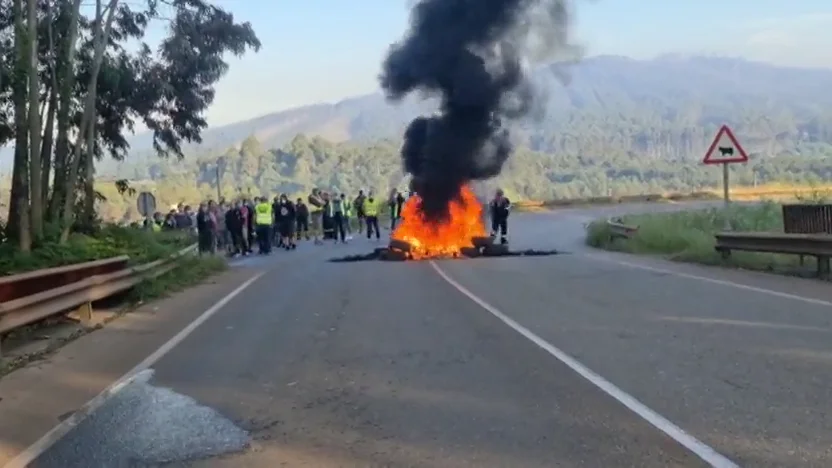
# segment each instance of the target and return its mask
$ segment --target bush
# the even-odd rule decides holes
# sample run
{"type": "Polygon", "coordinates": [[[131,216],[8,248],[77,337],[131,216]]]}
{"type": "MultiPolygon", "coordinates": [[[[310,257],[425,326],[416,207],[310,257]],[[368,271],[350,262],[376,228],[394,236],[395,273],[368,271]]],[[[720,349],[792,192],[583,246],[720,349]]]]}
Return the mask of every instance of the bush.
{"type": "Polygon", "coordinates": [[[0,245],[0,275],[8,275],[47,268],[80,263],[124,255],[129,255],[131,264],[138,264],[163,258],[195,242],[189,234],[181,232],[167,232],[155,233],[147,230],[111,225],[103,227],[91,235],[73,234],[65,245],[48,241],[36,246],[30,253],[23,253],[15,245],[7,243],[0,245]]]}
{"type": "MultiPolygon", "coordinates": [[[[640,254],[656,254],[675,260],[709,264],[724,264],[722,258],[714,249],[714,234],[724,230],[726,219],[730,222],[731,229],[738,231],[762,231],[783,232],[781,205],[773,203],[751,206],[733,206],[727,209],[722,208],[625,216],[621,221],[625,224],[638,227],[637,233],[629,239],[611,241],[606,220],[593,222],[587,228],[585,241],[588,246],[640,254]]],[[[797,262],[797,256],[760,253],[737,252],[732,254],[729,264],[734,266],[753,269],[772,270],[794,266],[797,262]]]]}

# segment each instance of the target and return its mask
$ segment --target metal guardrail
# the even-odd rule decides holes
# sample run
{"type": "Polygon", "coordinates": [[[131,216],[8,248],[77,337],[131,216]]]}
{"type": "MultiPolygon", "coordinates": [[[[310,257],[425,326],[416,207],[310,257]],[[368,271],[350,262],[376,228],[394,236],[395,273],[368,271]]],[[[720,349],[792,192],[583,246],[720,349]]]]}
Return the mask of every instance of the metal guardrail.
{"type": "Polygon", "coordinates": [[[755,232],[722,232],[715,235],[716,242],[715,249],[722,254],[723,258],[729,258],[731,251],[742,251],[786,254],[815,257],[817,261],[817,272],[819,277],[827,279],[830,275],[830,257],[832,257],[832,234],[802,234],[755,232]]]}
{"type": "Polygon", "coordinates": [[[634,236],[638,231],[638,226],[627,225],[616,219],[607,219],[607,225],[609,229],[610,241],[611,241],[617,238],[628,239],[634,236]]]}
{"type": "MultiPolygon", "coordinates": [[[[197,246],[194,244],[181,250],[167,258],[133,267],[125,267],[113,272],[89,276],[81,280],[0,303],[0,334],[53,316],[76,311],[82,323],[87,324],[92,320],[92,303],[130,289],[143,281],[157,277],[175,268],[177,259],[196,251],[197,246]]],[[[31,272],[30,276],[36,276],[38,272],[31,272]]]]}
{"type": "Polygon", "coordinates": [[[115,272],[126,268],[129,260],[128,256],[124,255],[105,259],[58,267],[36,270],[23,273],[0,277],[0,303],[23,297],[49,289],[55,288],[79,281],[91,276],[115,272]]]}
{"type": "Polygon", "coordinates": [[[832,205],[826,204],[784,204],[782,208],[783,224],[785,233],[804,234],[817,234],[819,233],[832,234],[832,205]]]}

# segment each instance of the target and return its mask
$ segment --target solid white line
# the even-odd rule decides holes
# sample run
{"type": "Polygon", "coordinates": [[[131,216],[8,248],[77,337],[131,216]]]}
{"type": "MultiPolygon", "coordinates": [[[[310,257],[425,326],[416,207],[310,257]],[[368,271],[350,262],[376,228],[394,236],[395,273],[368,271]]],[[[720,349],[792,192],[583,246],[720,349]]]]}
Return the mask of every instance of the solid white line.
{"type": "Polygon", "coordinates": [[[208,309],[149,356],[99,394],[85,404],[71,416],[60,423],[6,464],[3,468],[25,468],[34,461],[74,428],[111,398],[124,388],[142,371],[148,369],[179,344],[202,324],[218,312],[229,302],[262,276],[266,272],[260,272],[232,291],[208,309]]]}
{"type": "Polygon", "coordinates": [[[786,299],[794,300],[827,307],[832,307],[832,302],[825,300],[797,295],[765,288],[757,287],[727,280],[723,280],[656,267],[651,266],[638,263],[619,260],[603,255],[590,253],[582,255],[587,258],[604,262],[611,263],[630,268],[638,269],[690,279],[755,292],[786,299]]]}
{"type": "Polygon", "coordinates": [[[683,430],[670,421],[646,406],[563,351],[557,348],[480,298],[445,273],[435,262],[431,261],[431,265],[441,277],[453,287],[517,332],[544,350],[656,428],[686,448],[714,468],[740,468],[738,465],[683,430]]]}

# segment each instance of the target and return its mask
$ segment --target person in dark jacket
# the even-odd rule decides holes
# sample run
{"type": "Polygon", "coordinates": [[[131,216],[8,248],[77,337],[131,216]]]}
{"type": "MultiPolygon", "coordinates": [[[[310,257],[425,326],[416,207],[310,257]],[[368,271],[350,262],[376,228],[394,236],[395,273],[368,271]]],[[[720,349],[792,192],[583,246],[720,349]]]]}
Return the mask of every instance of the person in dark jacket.
{"type": "Polygon", "coordinates": [[[293,203],[288,198],[287,194],[282,194],[279,200],[277,216],[279,220],[278,230],[279,228],[282,245],[286,250],[294,250],[296,247],[294,236],[294,231],[296,220],[296,209],[293,203]]]}
{"type": "Polygon", "coordinates": [[[215,241],[214,236],[215,220],[209,208],[205,203],[201,203],[196,217],[198,236],[198,249],[200,254],[207,253],[214,253],[215,249],[215,241]]]}
{"type": "Polygon", "coordinates": [[[273,200],[272,206],[273,220],[273,225],[272,232],[274,237],[273,240],[273,245],[279,248],[284,247],[284,243],[282,238],[281,231],[280,227],[282,223],[282,219],[280,208],[281,204],[281,200],[280,196],[276,195],[273,200]]]}
{"type": "Polygon", "coordinates": [[[233,257],[244,253],[245,249],[243,242],[243,219],[240,202],[236,202],[233,207],[227,210],[225,217],[226,228],[231,238],[231,253],[233,257]]]}
{"type": "Polygon", "coordinates": [[[308,206],[304,203],[302,198],[298,198],[295,205],[296,219],[296,236],[299,241],[302,235],[306,240],[310,240],[309,231],[309,215],[310,215],[308,206]]]}
{"type": "Polygon", "coordinates": [[[394,188],[388,201],[388,205],[390,210],[391,225],[389,229],[394,230],[397,224],[397,221],[400,219],[403,206],[405,199],[401,192],[394,188]]]}
{"type": "Polygon", "coordinates": [[[363,190],[359,190],[358,196],[353,200],[352,205],[355,209],[356,215],[358,222],[358,235],[362,234],[365,224],[366,219],[366,215],[364,211],[364,204],[366,197],[363,190]]]}
{"type": "Polygon", "coordinates": [[[490,202],[489,207],[492,227],[491,232],[491,237],[496,237],[499,231],[501,244],[507,244],[508,220],[511,207],[511,202],[504,194],[503,189],[497,189],[494,199],[490,202]]]}
{"type": "Polygon", "coordinates": [[[330,194],[327,192],[322,192],[323,205],[321,207],[322,216],[321,220],[322,232],[322,239],[333,239],[335,231],[334,227],[333,212],[330,194]]]}

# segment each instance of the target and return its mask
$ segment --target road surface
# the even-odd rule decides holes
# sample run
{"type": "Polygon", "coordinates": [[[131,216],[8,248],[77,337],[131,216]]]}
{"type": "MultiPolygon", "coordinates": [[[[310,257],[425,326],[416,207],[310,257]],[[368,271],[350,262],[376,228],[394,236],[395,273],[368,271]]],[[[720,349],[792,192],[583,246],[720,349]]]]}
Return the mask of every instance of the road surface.
{"type": "MultiPolygon", "coordinates": [[[[565,467],[832,466],[830,403],[832,399],[832,292],[826,283],[739,272],[716,270],[588,250],[582,244],[582,224],[622,208],[516,215],[512,240],[515,248],[558,248],[566,253],[551,257],[405,263],[329,263],[327,258],[370,250],[376,245],[363,239],[346,246],[301,247],[298,251],[238,262],[233,275],[238,284],[260,275],[244,289],[200,318],[200,325],[176,337],[137,369],[139,373],[86,418],[68,417],[78,424],[30,451],[40,468],[138,466],[248,467],[302,466],[321,467],[415,466],[446,467],[565,467]]],[[[125,358],[125,373],[144,357],[125,358]]]]}

